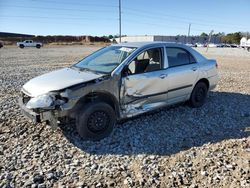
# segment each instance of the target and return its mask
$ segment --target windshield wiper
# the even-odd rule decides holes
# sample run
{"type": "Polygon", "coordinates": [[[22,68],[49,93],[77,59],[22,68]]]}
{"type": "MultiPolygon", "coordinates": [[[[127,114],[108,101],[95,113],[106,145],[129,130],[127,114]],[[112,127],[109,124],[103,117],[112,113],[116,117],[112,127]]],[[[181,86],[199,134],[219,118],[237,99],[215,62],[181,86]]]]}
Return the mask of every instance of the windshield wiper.
{"type": "Polygon", "coordinates": [[[89,71],[93,72],[94,71],[88,68],[86,68],[78,67],[80,71],[89,71]]]}
{"type": "Polygon", "coordinates": [[[95,72],[93,73],[100,74],[108,74],[105,72],[98,71],[84,67],[80,67],[74,66],[73,67],[78,69],[80,71],[95,72]]]}

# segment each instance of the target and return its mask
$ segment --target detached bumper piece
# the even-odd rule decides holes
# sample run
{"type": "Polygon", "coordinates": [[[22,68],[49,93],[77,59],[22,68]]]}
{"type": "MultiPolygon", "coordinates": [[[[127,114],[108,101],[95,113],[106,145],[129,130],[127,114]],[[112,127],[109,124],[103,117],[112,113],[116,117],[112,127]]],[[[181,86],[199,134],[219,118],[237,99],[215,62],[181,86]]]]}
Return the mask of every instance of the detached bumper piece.
{"type": "Polygon", "coordinates": [[[18,101],[18,103],[20,107],[23,114],[32,120],[33,123],[39,123],[41,122],[41,118],[39,114],[27,108],[24,104],[22,98],[19,98],[18,101]]]}

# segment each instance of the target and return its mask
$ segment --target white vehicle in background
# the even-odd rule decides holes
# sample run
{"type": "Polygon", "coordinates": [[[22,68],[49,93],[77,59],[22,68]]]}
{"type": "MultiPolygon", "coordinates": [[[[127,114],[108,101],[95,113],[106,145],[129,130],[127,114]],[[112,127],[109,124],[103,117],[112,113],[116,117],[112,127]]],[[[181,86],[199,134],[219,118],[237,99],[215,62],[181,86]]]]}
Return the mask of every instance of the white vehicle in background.
{"type": "Polygon", "coordinates": [[[205,45],[201,43],[196,43],[197,47],[204,47],[205,45]]]}
{"type": "Polygon", "coordinates": [[[212,47],[213,48],[217,47],[217,45],[213,43],[210,43],[209,42],[208,47],[212,47]]]}
{"type": "Polygon", "coordinates": [[[17,42],[17,46],[21,48],[28,47],[34,47],[39,48],[43,46],[43,44],[39,42],[35,42],[32,40],[26,40],[22,42],[17,42]]]}
{"type": "Polygon", "coordinates": [[[184,44],[190,47],[197,47],[197,45],[195,44],[189,43],[184,44]]]}
{"type": "Polygon", "coordinates": [[[243,37],[240,41],[240,47],[247,49],[250,53],[250,39],[246,40],[248,39],[245,37],[243,37]]]}

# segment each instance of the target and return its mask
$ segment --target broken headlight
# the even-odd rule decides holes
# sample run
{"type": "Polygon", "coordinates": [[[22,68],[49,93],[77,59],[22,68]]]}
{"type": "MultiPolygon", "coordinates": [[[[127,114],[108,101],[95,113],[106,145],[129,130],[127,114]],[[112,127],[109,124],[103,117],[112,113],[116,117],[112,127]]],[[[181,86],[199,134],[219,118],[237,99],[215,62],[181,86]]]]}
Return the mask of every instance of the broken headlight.
{"type": "Polygon", "coordinates": [[[30,109],[44,108],[46,109],[54,107],[55,103],[55,97],[48,94],[43,94],[45,95],[41,95],[30,99],[26,105],[27,108],[30,109]]]}

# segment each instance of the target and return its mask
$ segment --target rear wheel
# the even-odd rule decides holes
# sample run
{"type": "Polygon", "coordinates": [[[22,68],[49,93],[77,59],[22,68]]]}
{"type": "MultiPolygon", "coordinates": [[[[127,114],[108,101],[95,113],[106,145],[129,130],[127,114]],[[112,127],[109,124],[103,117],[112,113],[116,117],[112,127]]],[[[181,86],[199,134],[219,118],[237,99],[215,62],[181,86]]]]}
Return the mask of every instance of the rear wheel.
{"type": "Polygon", "coordinates": [[[194,88],[190,97],[189,102],[190,106],[195,108],[197,107],[201,107],[205,102],[207,95],[208,89],[207,85],[203,82],[198,82],[194,88]]]}
{"type": "Polygon", "coordinates": [[[83,139],[94,140],[99,140],[103,138],[108,136],[112,131],[115,123],[116,121],[116,116],[113,108],[109,105],[105,103],[101,102],[98,102],[94,103],[90,103],[86,105],[85,105],[83,110],[81,110],[76,119],[76,127],[79,134],[83,139]]]}

